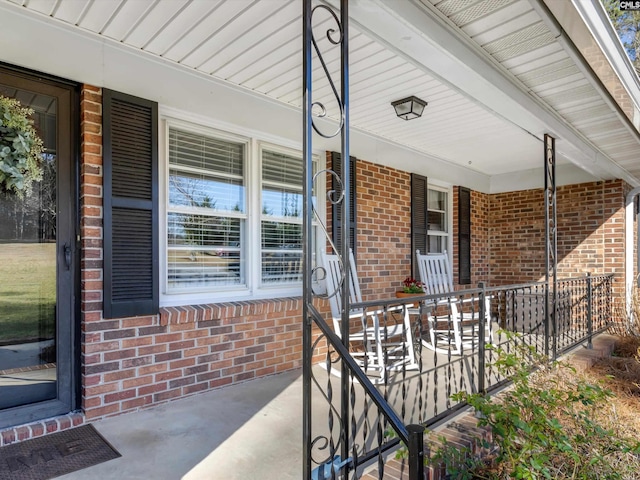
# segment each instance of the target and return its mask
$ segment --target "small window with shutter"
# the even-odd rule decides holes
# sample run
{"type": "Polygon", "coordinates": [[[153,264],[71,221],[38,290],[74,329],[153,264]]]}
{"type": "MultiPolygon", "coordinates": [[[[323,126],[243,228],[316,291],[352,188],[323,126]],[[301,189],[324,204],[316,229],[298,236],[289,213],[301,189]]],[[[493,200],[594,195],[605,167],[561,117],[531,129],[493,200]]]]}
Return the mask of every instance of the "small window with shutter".
{"type": "Polygon", "coordinates": [[[449,190],[435,185],[428,185],[428,178],[414,173],[411,177],[411,252],[412,274],[416,279],[418,274],[415,258],[416,249],[422,253],[440,253],[446,251],[449,244],[450,225],[449,190]]]}
{"type": "Polygon", "coordinates": [[[449,193],[447,190],[432,186],[429,187],[427,195],[427,204],[428,226],[427,234],[428,238],[428,252],[433,253],[440,253],[446,251],[449,239],[449,210],[448,205],[449,193]]]}

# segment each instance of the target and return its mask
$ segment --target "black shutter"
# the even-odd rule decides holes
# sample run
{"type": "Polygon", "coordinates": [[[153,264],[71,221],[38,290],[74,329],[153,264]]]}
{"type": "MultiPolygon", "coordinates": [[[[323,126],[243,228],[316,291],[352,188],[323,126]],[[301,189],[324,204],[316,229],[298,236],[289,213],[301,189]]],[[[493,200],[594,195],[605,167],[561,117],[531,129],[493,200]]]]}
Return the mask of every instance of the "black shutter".
{"type": "Polygon", "coordinates": [[[467,188],[459,187],[458,194],[458,254],[459,284],[471,284],[471,191],[467,188]]]}
{"type": "MultiPolygon", "coordinates": [[[[356,256],[356,202],[356,157],[350,157],[350,182],[349,186],[350,198],[350,215],[349,230],[350,240],[349,245],[354,254],[354,259],[356,256]]],[[[337,249],[339,250],[342,242],[341,227],[342,216],[341,213],[341,205],[334,205],[332,207],[332,236],[337,249]]],[[[331,152],[332,166],[332,170],[339,175],[342,169],[341,154],[336,152],[331,152]]],[[[334,185],[334,177],[332,177],[332,182],[331,189],[336,189],[338,185],[334,185]]]]}
{"type": "Polygon", "coordinates": [[[158,259],[159,255],[158,212],[158,120],[157,103],[105,89],[103,89],[104,206],[104,318],[113,318],[159,313],[159,284],[158,259]]]}
{"type": "Polygon", "coordinates": [[[414,173],[411,177],[411,256],[412,274],[414,278],[418,278],[418,274],[415,255],[417,249],[423,254],[428,253],[428,182],[428,178],[414,173]]]}

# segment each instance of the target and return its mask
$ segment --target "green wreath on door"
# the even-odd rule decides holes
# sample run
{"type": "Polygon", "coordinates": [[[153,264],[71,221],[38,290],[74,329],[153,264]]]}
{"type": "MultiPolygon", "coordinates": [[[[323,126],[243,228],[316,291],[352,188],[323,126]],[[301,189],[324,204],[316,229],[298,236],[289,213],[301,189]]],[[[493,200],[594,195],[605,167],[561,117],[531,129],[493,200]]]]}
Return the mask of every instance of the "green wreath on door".
{"type": "Polygon", "coordinates": [[[18,100],[8,98],[0,95],[0,191],[8,193],[14,193],[21,197],[31,190],[32,182],[42,180],[42,170],[41,166],[43,149],[43,144],[34,127],[30,117],[33,113],[33,109],[22,107],[18,100]]]}

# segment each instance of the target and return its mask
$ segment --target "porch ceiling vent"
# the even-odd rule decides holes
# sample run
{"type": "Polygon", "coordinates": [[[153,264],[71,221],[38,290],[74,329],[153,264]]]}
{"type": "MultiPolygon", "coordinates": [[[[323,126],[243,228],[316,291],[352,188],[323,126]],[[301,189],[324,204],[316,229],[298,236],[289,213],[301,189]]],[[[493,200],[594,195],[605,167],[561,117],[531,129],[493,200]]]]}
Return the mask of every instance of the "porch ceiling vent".
{"type": "Polygon", "coordinates": [[[392,102],[391,104],[394,108],[398,117],[407,120],[421,117],[423,111],[427,104],[427,102],[413,96],[392,102]]]}

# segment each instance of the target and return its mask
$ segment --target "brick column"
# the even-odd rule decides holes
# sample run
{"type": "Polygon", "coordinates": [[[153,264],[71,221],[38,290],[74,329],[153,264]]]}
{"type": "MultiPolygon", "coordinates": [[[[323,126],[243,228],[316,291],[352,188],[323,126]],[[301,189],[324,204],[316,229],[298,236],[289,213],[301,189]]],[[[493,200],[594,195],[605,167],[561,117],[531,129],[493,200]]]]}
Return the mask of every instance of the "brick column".
{"type": "Polygon", "coordinates": [[[81,93],[81,163],[80,167],[81,249],[81,311],[82,333],[82,386],[83,396],[82,407],[86,409],[97,406],[96,402],[100,403],[100,397],[87,398],[86,390],[100,382],[100,375],[91,375],[91,365],[101,362],[100,354],[92,351],[90,344],[101,341],[101,334],[90,327],[96,322],[101,322],[102,314],[103,264],[102,260],[103,230],[102,208],[103,204],[102,145],[102,89],[84,84],[81,93]]]}

